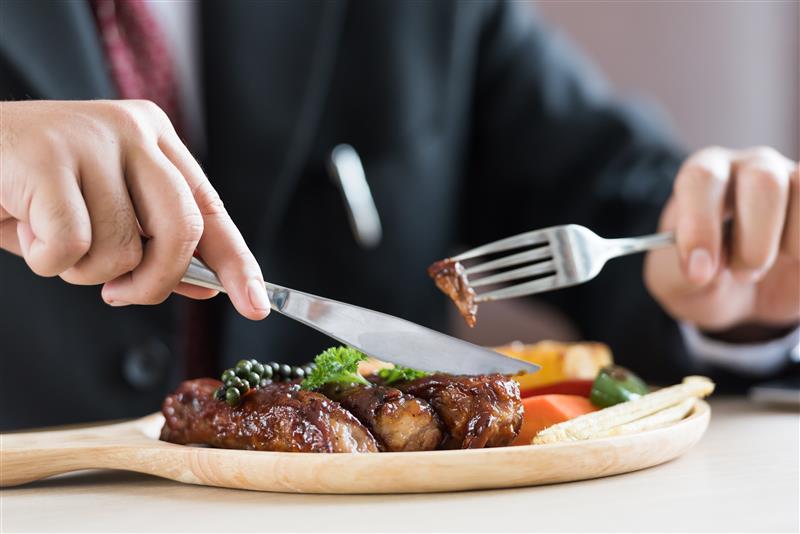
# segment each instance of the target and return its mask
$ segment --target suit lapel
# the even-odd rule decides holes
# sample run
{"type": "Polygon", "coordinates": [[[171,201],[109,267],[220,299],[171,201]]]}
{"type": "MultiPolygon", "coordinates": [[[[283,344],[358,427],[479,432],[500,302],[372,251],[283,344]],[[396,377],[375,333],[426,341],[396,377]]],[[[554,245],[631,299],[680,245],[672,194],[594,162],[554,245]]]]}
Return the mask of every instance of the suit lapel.
{"type": "Polygon", "coordinates": [[[313,143],[331,80],[347,5],[345,0],[320,2],[300,0],[288,2],[208,2],[204,4],[203,16],[209,145],[209,172],[247,238],[262,242],[270,237],[261,230],[277,226],[313,143]]]}
{"type": "Polygon", "coordinates": [[[31,98],[54,99],[112,98],[115,93],[105,65],[101,46],[93,19],[87,2],[74,0],[45,1],[3,0],[0,21],[0,48],[2,55],[21,80],[25,82],[31,98]]]}

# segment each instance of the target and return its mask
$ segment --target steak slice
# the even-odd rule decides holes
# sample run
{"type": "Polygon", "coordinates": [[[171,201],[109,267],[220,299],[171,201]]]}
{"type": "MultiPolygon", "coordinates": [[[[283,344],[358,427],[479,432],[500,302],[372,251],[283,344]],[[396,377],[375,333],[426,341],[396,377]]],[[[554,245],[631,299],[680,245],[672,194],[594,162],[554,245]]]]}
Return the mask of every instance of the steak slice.
{"type": "Polygon", "coordinates": [[[162,406],[165,422],[161,432],[161,440],[179,444],[203,444],[221,448],[291,452],[378,452],[378,445],[371,433],[356,418],[337,403],[320,394],[299,389],[298,385],[277,383],[253,390],[244,397],[238,406],[232,407],[214,397],[214,391],[222,382],[209,378],[184,381],[175,392],[167,396],[162,406]]]}
{"type": "Polygon", "coordinates": [[[433,279],[437,287],[451,299],[456,305],[460,314],[470,328],[476,326],[478,306],[475,300],[477,295],[474,290],[469,284],[465,270],[462,264],[451,259],[446,259],[435,262],[427,268],[428,275],[433,279]]]}
{"type": "Polygon", "coordinates": [[[442,448],[473,448],[496,447],[510,445],[520,431],[523,417],[523,407],[517,382],[500,374],[468,376],[441,374],[435,374],[423,378],[394,384],[399,389],[405,393],[428,401],[439,416],[448,432],[442,448]]]}
{"type": "Polygon", "coordinates": [[[440,419],[427,401],[403,393],[395,388],[381,385],[367,386],[363,385],[345,386],[328,385],[321,391],[327,396],[337,401],[367,427],[377,439],[382,451],[392,452],[433,450],[441,444],[443,436],[440,419]]]}

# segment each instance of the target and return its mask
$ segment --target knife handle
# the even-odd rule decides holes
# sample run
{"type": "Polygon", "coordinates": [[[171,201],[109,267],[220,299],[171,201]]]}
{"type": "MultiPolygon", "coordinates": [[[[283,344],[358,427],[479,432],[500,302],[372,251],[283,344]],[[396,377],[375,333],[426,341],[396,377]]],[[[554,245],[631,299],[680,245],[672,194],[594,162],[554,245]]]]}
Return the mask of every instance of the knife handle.
{"type": "MultiPolygon", "coordinates": [[[[193,256],[188,267],[186,272],[181,281],[192,285],[203,287],[226,293],[226,291],[215,272],[208,267],[199,259],[193,256]]],[[[279,289],[278,286],[266,282],[264,283],[272,308],[277,309],[275,305],[276,300],[275,296],[279,289]]]]}

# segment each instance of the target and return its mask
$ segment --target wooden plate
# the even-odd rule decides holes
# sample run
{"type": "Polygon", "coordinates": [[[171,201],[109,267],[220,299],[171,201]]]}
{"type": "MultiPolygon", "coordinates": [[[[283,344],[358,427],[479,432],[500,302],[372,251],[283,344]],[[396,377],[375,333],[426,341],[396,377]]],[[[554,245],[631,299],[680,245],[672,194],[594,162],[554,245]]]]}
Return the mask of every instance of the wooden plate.
{"type": "Polygon", "coordinates": [[[3,435],[0,453],[0,487],[14,486],[65,472],[94,468],[120,469],[150,474],[186,483],[263,491],[321,493],[391,493],[432,492],[525,486],[589,479],[634,471],[657,465],[682,455],[701,439],[709,423],[710,407],[700,400],[689,417],[666,427],[634,434],[579,442],[484,449],[399,453],[339,454],[284,453],[217,449],[176,445],[159,441],[158,437],[163,421],[161,414],[154,414],[131,422],[80,429],[3,435]]]}

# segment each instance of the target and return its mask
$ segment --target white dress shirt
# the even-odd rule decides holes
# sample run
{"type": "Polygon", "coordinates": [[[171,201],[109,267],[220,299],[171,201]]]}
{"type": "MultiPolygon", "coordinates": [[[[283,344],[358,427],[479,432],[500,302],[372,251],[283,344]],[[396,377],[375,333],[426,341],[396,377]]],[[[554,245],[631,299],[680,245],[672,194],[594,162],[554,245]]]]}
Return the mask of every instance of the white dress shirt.
{"type": "Polygon", "coordinates": [[[740,374],[756,377],[771,375],[782,368],[789,361],[800,362],[800,327],[781,338],[766,342],[758,343],[728,343],[705,336],[693,325],[681,322],[680,327],[684,341],[689,352],[699,364],[710,364],[733,371],[740,374]]]}

